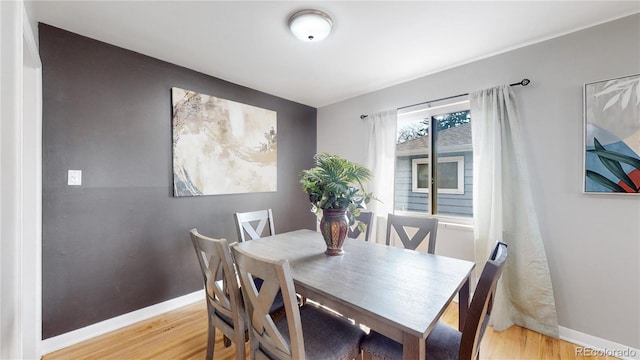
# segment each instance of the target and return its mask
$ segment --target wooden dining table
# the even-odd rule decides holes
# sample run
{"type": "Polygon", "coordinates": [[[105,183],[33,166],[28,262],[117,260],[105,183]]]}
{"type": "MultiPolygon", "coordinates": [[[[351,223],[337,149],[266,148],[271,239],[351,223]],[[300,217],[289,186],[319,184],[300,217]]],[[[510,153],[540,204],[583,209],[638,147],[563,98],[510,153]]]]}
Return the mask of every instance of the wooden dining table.
{"type": "Polygon", "coordinates": [[[254,255],[272,260],[285,259],[289,261],[297,293],[334,310],[351,319],[403,344],[403,360],[425,359],[425,340],[455,295],[459,293],[459,327],[464,323],[469,303],[469,279],[475,264],[468,261],[347,238],[344,245],[344,255],[330,256],[323,254],[326,247],[321,233],[310,230],[297,230],[240,243],[236,245],[254,255]]]}

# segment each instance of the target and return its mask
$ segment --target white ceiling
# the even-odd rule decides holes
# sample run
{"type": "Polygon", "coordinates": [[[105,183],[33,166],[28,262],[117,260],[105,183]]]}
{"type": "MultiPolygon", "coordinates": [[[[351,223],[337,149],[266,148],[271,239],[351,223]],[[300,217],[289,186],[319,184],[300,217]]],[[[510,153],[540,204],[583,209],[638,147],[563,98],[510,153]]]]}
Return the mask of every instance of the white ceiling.
{"type": "Polygon", "coordinates": [[[26,4],[32,19],[192,69],[225,80],[314,107],[320,107],[439,71],[634,13],[640,12],[640,0],[628,1],[309,1],[36,1],[26,4]],[[329,14],[335,23],[332,34],[322,42],[312,43],[298,41],[287,29],[287,19],[293,12],[306,8],[319,9],[329,14]]]}

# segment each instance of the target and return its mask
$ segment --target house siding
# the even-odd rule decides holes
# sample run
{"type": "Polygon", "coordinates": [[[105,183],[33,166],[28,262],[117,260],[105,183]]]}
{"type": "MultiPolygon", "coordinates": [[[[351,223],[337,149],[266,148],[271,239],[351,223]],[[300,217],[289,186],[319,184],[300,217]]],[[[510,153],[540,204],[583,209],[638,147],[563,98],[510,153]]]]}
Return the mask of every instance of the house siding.
{"type": "MultiPolygon", "coordinates": [[[[395,209],[405,211],[429,212],[428,194],[419,192],[412,191],[412,159],[424,158],[424,156],[400,156],[396,158],[395,201],[395,209]]],[[[442,157],[457,156],[464,156],[464,194],[438,194],[438,207],[437,212],[440,214],[462,216],[473,216],[473,210],[472,202],[473,196],[473,157],[471,152],[455,152],[451,153],[441,154],[442,157]]]]}

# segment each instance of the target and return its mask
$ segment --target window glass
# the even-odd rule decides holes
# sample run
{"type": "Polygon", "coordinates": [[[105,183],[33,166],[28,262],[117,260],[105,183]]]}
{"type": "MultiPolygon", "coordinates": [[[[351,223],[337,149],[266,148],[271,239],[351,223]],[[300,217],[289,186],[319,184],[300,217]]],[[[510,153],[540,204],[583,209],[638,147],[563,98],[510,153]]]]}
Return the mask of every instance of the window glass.
{"type": "Polygon", "coordinates": [[[395,210],[464,217],[473,216],[472,201],[472,167],[473,157],[471,143],[471,118],[467,101],[432,108],[409,110],[399,114],[397,130],[395,184],[395,210]],[[437,191],[432,191],[432,175],[437,181],[437,191]],[[434,129],[435,139],[430,136],[430,129],[434,129]],[[435,166],[429,159],[437,158],[435,166]]]}
{"type": "Polygon", "coordinates": [[[429,185],[429,181],[430,177],[429,174],[428,163],[421,163],[423,164],[418,164],[416,165],[417,167],[415,171],[417,172],[417,187],[423,189],[427,189],[428,191],[429,185]]]}
{"type": "Polygon", "coordinates": [[[458,188],[458,182],[459,176],[457,162],[438,162],[438,189],[445,189],[452,190],[458,188]]]}

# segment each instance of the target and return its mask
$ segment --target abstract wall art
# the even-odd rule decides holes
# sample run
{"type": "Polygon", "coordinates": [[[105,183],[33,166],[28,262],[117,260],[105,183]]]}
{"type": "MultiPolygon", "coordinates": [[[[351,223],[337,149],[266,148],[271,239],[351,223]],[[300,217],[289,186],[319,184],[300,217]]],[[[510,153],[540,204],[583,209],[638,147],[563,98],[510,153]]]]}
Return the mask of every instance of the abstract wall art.
{"type": "Polygon", "coordinates": [[[271,192],[277,190],[277,115],[275,111],[269,110],[174,87],[172,91],[173,163],[174,196],[189,196],[231,194],[259,192],[271,192]]]}
{"type": "Polygon", "coordinates": [[[584,192],[593,193],[640,194],[640,75],[632,75],[613,79],[585,84],[584,89],[584,192]]]}

